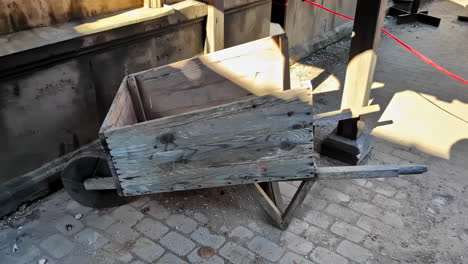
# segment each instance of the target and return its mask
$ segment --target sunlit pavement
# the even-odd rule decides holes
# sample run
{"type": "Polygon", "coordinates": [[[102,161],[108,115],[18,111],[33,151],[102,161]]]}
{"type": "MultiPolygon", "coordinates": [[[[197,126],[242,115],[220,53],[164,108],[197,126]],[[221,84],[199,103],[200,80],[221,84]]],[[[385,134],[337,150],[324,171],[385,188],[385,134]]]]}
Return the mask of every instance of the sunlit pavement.
{"type": "MultiPolygon", "coordinates": [[[[376,141],[367,164],[428,164],[429,172],[423,175],[406,176],[396,179],[323,181],[314,186],[287,231],[281,231],[272,227],[271,221],[251,196],[242,186],[143,196],[126,205],[106,210],[94,210],[80,206],[61,191],[25,208],[2,223],[9,225],[0,232],[0,263],[37,263],[40,259],[52,263],[285,263],[289,264],[330,263],[468,263],[468,123],[468,87],[440,73],[409,53],[388,37],[383,37],[371,98],[374,104],[379,104],[383,111],[372,116],[370,122],[374,123],[392,120],[392,124],[379,126],[373,131],[376,141]]],[[[468,79],[468,25],[456,21],[456,16],[464,12],[458,2],[439,1],[429,6],[430,13],[443,19],[438,29],[426,26],[394,25],[392,19],[387,19],[385,27],[408,44],[456,74],[468,79]]],[[[318,112],[338,109],[349,43],[348,38],[320,51],[292,67],[292,83],[295,88],[312,79],[314,86],[314,102],[318,112]]],[[[328,123],[316,126],[317,143],[331,131],[337,124],[328,123]]],[[[288,201],[297,187],[296,182],[281,184],[283,198],[288,201]]],[[[319,166],[343,164],[317,155],[319,166]]]]}

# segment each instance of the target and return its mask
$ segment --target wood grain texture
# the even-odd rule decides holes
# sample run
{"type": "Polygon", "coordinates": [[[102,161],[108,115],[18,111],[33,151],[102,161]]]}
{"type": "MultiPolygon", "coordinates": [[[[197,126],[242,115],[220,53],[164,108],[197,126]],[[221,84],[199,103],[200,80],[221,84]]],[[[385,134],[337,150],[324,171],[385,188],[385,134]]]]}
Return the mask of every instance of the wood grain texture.
{"type": "Polygon", "coordinates": [[[105,131],[109,129],[137,123],[137,117],[133,105],[132,99],[128,90],[127,85],[127,77],[125,77],[122,82],[116,94],[113,102],[104,120],[99,133],[101,134],[105,131]]]}
{"type": "Polygon", "coordinates": [[[107,131],[105,136],[124,194],[129,195],[230,185],[272,181],[296,178],[306,178],[313,169],[312,162],[313,136],[311,131],[312,111],[311,99],[306,89],[295,89],[289,91],[258,97],[187,113],[153,120],[146,122],[107,131]]]}
{"type": "Polygon", "coordinates": [[[327,180],[344,179],[367,178],[376,178],[395,177],[399,177],[400,166],[396,165],[365,165],[363,166],[348,166],[326,167],[319,167],[315,168],[315,172],[319,180],[327,180]]]}
{"type": "Polygon", "coordinates": [[[226,103],[248,95],[263,95],[283,90],[285,81],[284,68],[285,61],[278,43],[280,38],[286,38],[282,35],[280,36],[270,37],[208,54],[194,59],[186,60],[138,73],[134,75],[141,91],[142,102],[148,119],[153,119],[226,103]]]}
{"type": "Polygon", "coordinates": [[[116,189],[114,179],[111,177],[101,177],[97,178],[89,178],[84,181],[84,185],[87,191],[88,190],[107,190],[116,189]]]}
{"type": "Polygon", "coordinates": [[[207,11],[206,35],[205,44],[205,53],[209,53],[224,49],[224,10],[225,0],[210,0],[207,11]]]}

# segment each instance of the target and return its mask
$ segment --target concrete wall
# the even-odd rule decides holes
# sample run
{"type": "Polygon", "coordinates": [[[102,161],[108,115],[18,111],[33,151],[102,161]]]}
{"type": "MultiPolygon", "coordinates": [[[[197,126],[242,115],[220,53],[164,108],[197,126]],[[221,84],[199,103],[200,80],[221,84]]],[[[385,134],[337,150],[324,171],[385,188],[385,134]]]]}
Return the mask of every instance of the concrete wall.
{"type": "MultiPolygon", "coordinates": [[[[338,40],[352,32],[352,22],[332,14],[321,9],[299,0],[289,0],[286,9],[286,15],[284,23],[284,27],[289,39],[290,51],[290,60],[296,61],[307,56],[316,50],[324,47],[338,40]]],[[[356,0],[336,0],[332,1],[324,0],[313,1],[330,9],[348,16],[353,17],[355,12],[356,0]]]]}
{"type": "MultiPolygon", "coordinates": [[[[115,93],[124,75],[202,54],[205,34],[206,4],[194,1],[187,1],[173,5],[175,13],[154,19],[114,29],[73,38],[68,40],[16,52],[11,49],[4,49],[4,56],[0,56],[0,143],[0,184],[32,170],[79,147],[97,138],[97,131],[113,99],[115,93]]],[[[236,45],[248,41],[268,36],[271,1],[245,1],[240,5],[232,7],[226,11],[226,47],[236,45]]],[[[10,39],[29,41],[34,34],[18,33],[14,36],[10,35],[10,39]]]]}

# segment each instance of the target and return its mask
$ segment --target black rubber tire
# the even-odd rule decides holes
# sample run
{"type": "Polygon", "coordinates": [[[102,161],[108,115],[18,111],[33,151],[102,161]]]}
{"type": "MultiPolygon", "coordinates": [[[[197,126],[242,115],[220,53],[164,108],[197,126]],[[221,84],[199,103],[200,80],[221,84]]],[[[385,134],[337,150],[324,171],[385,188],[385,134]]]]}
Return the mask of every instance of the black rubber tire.
{"type": "Polygon", "coordinates": [[[84,186],[84,182],[87,178],[94,177],[111,177],[111,172],[105,159],[98,157],[80,157],[70,162],[63,171],[62,176],[62,180],[64,188],[69,195],[77,202],[85,206],[95,208],[106,208],[118,206],[126,203],[127,201],[126,197],[119,196],[116,190],[86,190],[84,186]]]}

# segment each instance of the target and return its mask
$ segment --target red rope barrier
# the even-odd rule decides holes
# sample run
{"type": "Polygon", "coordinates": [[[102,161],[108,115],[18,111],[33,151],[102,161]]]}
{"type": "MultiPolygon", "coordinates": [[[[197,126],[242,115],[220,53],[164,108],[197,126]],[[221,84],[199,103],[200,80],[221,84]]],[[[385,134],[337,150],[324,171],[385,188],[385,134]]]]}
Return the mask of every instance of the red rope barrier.
{"type": "MultiPolygon", "coordinates": [[[[425,62],[438,70],[443,73],[463,83],[468,84],[468,81],[459,76],[455,74],[450,72],[433,61],[427,57],[417,51],[402,41],[385,29],[382,29],[382,31],[413,54],[421,59],[425,62]]],[[[319,4],[309,1],[310,0],[305,0],[306,3],[313,5],[322,9],[326,11],[334,14],[343,18],[354,21],[355,19],[344,15],[329,9],[319,4]]]]}

